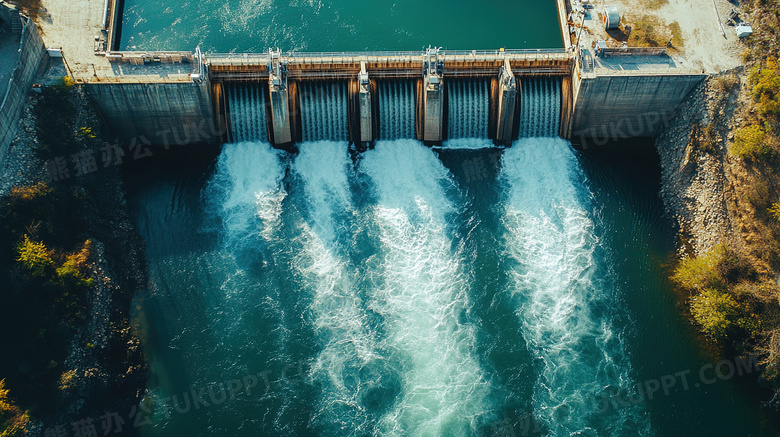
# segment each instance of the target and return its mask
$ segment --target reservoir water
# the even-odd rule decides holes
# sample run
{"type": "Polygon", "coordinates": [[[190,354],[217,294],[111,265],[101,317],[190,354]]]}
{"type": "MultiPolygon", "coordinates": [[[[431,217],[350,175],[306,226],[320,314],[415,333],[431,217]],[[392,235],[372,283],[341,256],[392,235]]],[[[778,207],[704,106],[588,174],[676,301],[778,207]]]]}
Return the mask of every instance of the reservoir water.
{"type": "Polygon", "coordinates": [[[273,47],[291,51],[419,50],[430,45],[463,50],[510,48],[556,48],[563,46],[555,1],[509,0],[472,1],[454,0],[443,2],[404,0],[292,0],[283,2],[276,0],[187,0],[175,3],[143,0],[124,0],[120,50],[194,50],[199,44],[204,51],[227,52],[264,52],[273,47]]]}

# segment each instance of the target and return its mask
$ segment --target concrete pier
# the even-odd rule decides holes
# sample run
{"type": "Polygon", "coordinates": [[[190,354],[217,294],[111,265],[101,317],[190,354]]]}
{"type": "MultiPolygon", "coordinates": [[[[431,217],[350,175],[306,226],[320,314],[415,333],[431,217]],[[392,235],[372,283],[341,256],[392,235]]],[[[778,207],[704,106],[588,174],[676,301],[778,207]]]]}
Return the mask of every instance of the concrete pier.
{"type": "Polygon", "coordinates": [[[372,102],[371,83],[365,67],[365,63],[361,63],[361,71],[358,76],[359,98],[359,110],[360,142],[370,142],[374,140],[373,118],[372,113],[373,106],[372,102]]]}
{"type": "Polygon", "coordinates": [[[423,101],[422,140],[428,142],[439,142],[443,140],[443,136],[444,128],[443,124],[444,116],[445,98],[443,78],[443,64],[439,59],[439,53],[437,49],[428,49],[425,62],[423,66],[424,70],[423,87],[423,101]]]}
{"type": "Polygon", "coordinates": [[[271,118],[271,129],[269,137],[273,144],[280,145],[291,143],[293,141],[291,127],[289,101],[286,66],[282,61],[278,52],[272,52],[269,67],[269,87],[271,118]]]}
{"type": "Polygon", "coordinates": [[[517,104],[518,88],[517,82],[512,72],[510,64],[507,61],[501,71],[498,81],[499,88],[497,98],[496,134],[495,137],[496,142],[500,144],[510,144],[515,138],[513,137],[517,104]]]}
{"type": "Polygon", "coordinates": [[[561,109],[561,118],[559,135],[563,138],[571,139],[572,122],[574,107],[574,101],[572,79],[569,75],[562,78],[561,91],[562,102],[561,109]]]}

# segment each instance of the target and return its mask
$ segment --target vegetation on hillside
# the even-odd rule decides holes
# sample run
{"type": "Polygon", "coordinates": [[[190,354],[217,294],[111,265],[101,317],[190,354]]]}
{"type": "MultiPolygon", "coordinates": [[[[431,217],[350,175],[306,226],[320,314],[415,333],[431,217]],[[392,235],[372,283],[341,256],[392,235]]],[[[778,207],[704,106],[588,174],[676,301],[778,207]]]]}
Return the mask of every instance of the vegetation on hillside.
{"type": "Polygon", "coordinates": [[[0,382],[0,436],[5,437],[18,437],[23,435],[30,418],[29,413],[20,409],[9,396],[9,390],[5,389],[5,381],[3,378],[0,382]]]}
{"type": "Polygon", "coordinates": [[[706,335],[713,340],[723,343],[731,349],[739,353],[749,352],[759,344],[766,330],[771,330],[780,325],[780,306],[777,286],[771,281],[761,277],[753,264],[745,257],[724,243],[713,248],[710,252],[697,258],[690,258],[682,260],[675,270],[672,278],[678,285],[691,293],[690,308],[692,317],[706,335]]]}
{"type": "MultiPolygon", "coordinates": [[[[31,418],[58,413],[62,409],[63,391],[69,387],[62,383],[62,376],[73,370],[65,366],[75,334],[83,327],[89,312],[89,294],[95,282],[91,266],[95,259],[94,235],[106,235],[108,227],[100,218],[113,216],[117,211],[104,211],[113,204],[100,198],[106,175],[99,172],[77,176],[73,164],[70,174],[54,178],[49,170],[50,181],[34,183],[14,188],[0,199],[0,282],[3,286],[3,303],[0,307],[0,345],[4,356],[0,363],[0,436],[16,435],[31,418]]],[[[76,89],[64,81],[56,86],[44,88],[33,110],[38,121],[36,153],[42,162],[62,161],[71,164],[81,151],[92,150],[99,157],[98,128],[90,125],[88,116],[74,105],[76,89]]],[[[118,352],[107,347],[99,352],[107,362],[118,352]]],[[[126,340],[117,340],[118,348],[126,347],[126,340]]]]}
{"type": "MultiPolygon", "coordinates": [[[[776,279],[780,268],[780,61],[780,48],[777,43],[780,32],[780,3],[776,0],[751,0],[747,6],[754,29],[761,29],[746,41],[748,49],[745,56],[749,69],[743,104],[734,117],[736,121],[727,151],[733,158],[726,159],[739,179],[734,188],[736,210],[732,215],[735,227],[740,230],[739,236],[722,235],[722,241],[736,243],[719,245],[706,254],[682,260],[675,269],[671,279],[681,288],[689,292],[689,309],[694,322],[709,339],[730,351],[745,354],[757,354],[763,367],[763,377],[780,390],[780,288],[776,279]]],[[[710,80],[709,86],[721,99],[710,112],[711,123],[708,127],[693,126],[699,153],[719,154],[721,149],[716,144],[719,126],[727,126],[723,119],[726,97],[739,81],[734,74],[710,80]]]]}

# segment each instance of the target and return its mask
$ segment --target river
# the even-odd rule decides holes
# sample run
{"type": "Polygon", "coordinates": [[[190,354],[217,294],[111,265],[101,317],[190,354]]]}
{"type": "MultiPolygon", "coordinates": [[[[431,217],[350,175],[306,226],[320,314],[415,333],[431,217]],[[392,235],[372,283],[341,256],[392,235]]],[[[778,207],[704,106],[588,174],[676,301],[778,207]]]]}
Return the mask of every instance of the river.
{"type": "MultiPolygon", "coordinates": [[[[305,124],[306,138],[297,155],[275,150],[263,141],[242,141],[210,149],[171,150],[127,168],[126,178],[134,220],[146,242],[150,288],[137,293],[133,322],[143,339],[150,372],[146,402],[152,423],[139,428],[142,435],[347,435],[752,436],[777,435],[778,427],[760,406],[752,366],[709,349],[686,318],[666,275],[676,244],[658,196],[660,170],[657,157],[647,141],[626,141],[611,149],[576,151],[567,141],[550,137],[554,109],[523,113],[523,137],[505,150],[470,137],[485,130],[485,108],[474,106],[464,94],[450,116],[474,119],[466,126],[451,118],[449,135],[465,137],[434,149],[410,139],[410,87],[396,83],[379,105],[399,107],[394,119],[380,122],[390,138],[361,154],[351,154],[339,124],[305,124]]],[[[411,2],[186,2],[176,8],[142,0],[126,0],[122,46],[140,49],[190,49],[199,44],[208,51],[262,51],[273,45],[289,50],[417,49],[429,43],[457,49],[560,47],[554,2],[449,2],[446,6],[411,2]]],[[[460,93],[486,93],[479,80],[452,87],[460,93]]],[[[231,113],[233,125],[254,123],[231,113]]]]}

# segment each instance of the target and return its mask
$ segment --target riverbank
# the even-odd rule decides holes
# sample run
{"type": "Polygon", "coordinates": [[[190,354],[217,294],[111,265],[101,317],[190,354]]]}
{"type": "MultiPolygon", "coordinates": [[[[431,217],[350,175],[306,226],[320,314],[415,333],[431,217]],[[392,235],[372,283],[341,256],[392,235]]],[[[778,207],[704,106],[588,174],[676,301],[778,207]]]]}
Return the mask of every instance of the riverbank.
{"type": "Polygon", "coordinates": [[[740,67],[711,76],[690,94],[673,119],[656,139],[656,146],[661,159],[662,185],[660,192],[667,213],[678,229],[678,262],[670,274],[685,301],[683,315],[688,317],[707,338],[707,342],[724,352],[758,356],[762,367],[761,380],[776,391],[779,385],[778,374],[780,311],[777,280],[779,223],[771,211],[777,200],[777,143],[772,138],[771,120],[762,117],[753,98],[757,68],[763,68],[761,62],[745,67],[740,67]],[[758,129],[762,136],[744,153],[745,133],[758,129]]]}
{"type": "Polygon", "coordinates": [[[728,162],[726,138],[728,134],[722,135],[733,126],[733,119],[740,88],[745,82],[743,70],[739,68],[709,78],[696,88],[678,110],[676,117],[668,124],[656,140],[656,147],[661,160],[662,174],[662,185],[660,196],[664,202],[666,214],[672,218],[679,230],[679,255],[702,255],[721,242],[741,246],[742,242],[734,231],[734,195],[732,166],[728,162]],[[732,78],[738,82],[724,94],[719,89],[722,78],[732,78]],[[707,153],[701,145],[705,142],[713,153],[707,153]]]}
{"type": "MultiPolygon", "coordinates": [[[[22,409],[30,412],[29,435],[46,435],[73,430],[74,426],[89,419],[102,432],[100,417],[108,411],[125,412],[141,398],[146,381],[145,360],[138,340],[130,329],[129,314],[134,291],[146,285],[143,242],[137,234],[130,220],[124,195],[121,168],[116,165],[104,165],[107,152],[115,149],[100,137],[100,121],[83,90],[62,82],[61,72],[56,69],[44,82],[43,90],[28,97],[17,134],[0,169],[0,195],[4,200],[0,209],[4,216],[24,217],[26,213],[13,211],[15,199],[29,187],[48,187],[42,191],[60,203],[48,204],[45,198],[40,202],[48,207],[54,205],[53,227],[65,226],[71,235],[56,236],[47,240],[44,221],[25,231],[50,247],[56,262],[56,251],[70,252],[74,247],[60,241],[88,241],[81,253],[88,253],[84,267],[85,280],[92,284],[84,289],[70,287],[52,302],[54,318],[50,318],[47,298],[33,300],[40,308],[30,316],[21,310],[6,315],[5,323],[12,327],[13,336],[22,339],[35,337],[37,328],[36,352],[32,354],[22,345],[3,343],[8,358],[3,361],[2,369],[9,395],[22,409]],[[64,314],[74,314],[73,320],[65,322],[57,319],[64,314]],[[37,392],[48,392],[52,397],[34,399],[37,392]],[[56,337],[62,344],[46,345],[56,337]],[[66,308],[62,314],[55,309],[66,308]]],[[[29,281],[16,278],[5,303],[6,311],[26,307],[25,299],[38,299],[18,295],[29,281]]],[[[5,222],[3,242],[14,233],[5,222]]],[[[8,275],[17,274],[12,260],[8,260],[8,275]]]]}

